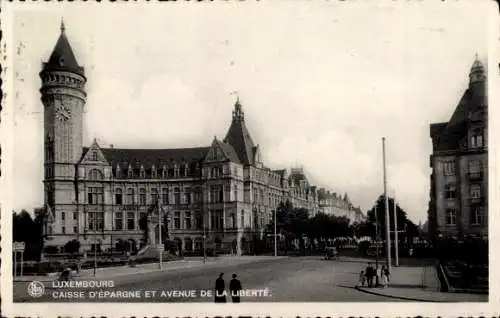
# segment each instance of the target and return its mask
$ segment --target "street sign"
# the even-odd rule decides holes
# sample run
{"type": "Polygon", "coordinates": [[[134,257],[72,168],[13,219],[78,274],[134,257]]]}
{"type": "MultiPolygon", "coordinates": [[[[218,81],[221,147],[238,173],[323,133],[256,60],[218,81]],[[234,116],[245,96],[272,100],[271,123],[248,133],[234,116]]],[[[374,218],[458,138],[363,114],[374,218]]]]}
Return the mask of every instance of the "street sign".
{"type": "Polygon", "coordinates": [[[14,242],[13,245],[13,251],[16,251],[21,252],[25,250],[25,243],[23,242],[14,242]]]}

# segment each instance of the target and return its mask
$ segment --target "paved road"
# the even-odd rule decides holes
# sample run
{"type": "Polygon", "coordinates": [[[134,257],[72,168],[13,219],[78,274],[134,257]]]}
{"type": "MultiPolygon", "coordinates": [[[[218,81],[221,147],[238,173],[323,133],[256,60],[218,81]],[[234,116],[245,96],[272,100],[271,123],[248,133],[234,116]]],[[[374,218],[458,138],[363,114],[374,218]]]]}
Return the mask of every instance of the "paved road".
{"type": "MultiPolygon", "coordinates": [[[[212,290],[216,279],[221,271],[225,273],[226,286],[228,286],[232,273],[237,273],[244,289],[260,290],[260,296],[255,294],[242,298],[242,301],[260,301],[265,302],[276,301],[396,301],[393,299],[364,293],[354,288],[360,272],[367,263],[362,262],[340,261],[326,261],[318,257],[294,257],[280,259],[262,260],[250,263],[219,266],[177,269],[161,272],[154,272],[114,279],[114,288],[86,289],[85,298],[78,301],[143,302],[200,302],[204,301],[213,302],[213,297],[200,297],[201,290],[212,290]],[[116,296],[118,291],[135,291],[141,294],[141,298],[125,298],[122,293],[121,298],[113,298],[109,294],[106,299],[89,298],[89,291],[114,291],[116,296]],[[184,291],[194,290],[196,297],[176,297],[170,293],[175,290],[184,291]],[[145,292],[156,290],[156,297],[145,298],[145,292]]],[[[60,289],[46,288],[45,295],[35,301],[54,301],[53,292],[75,291],[75,289],[60,289]]],[[[75,301],[75,299],[64,298],[56,301],[75,301]]]]}

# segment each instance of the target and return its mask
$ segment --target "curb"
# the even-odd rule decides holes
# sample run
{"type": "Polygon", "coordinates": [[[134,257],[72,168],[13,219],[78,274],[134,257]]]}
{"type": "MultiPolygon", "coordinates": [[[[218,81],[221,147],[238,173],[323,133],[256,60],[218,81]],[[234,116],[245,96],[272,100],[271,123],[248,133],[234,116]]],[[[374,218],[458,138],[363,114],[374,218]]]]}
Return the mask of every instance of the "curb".
{"type": "Polygon", "coordinates": [[[355,289],[362,292],[375,295],[380,296],[397,299],[413,301],[424,302],[434,302],[436,303],[447,302],[445,301],[430,300],[415,298],[400,296],[390,295],[376,292],[363,288],[356,286],[355,289]]]}

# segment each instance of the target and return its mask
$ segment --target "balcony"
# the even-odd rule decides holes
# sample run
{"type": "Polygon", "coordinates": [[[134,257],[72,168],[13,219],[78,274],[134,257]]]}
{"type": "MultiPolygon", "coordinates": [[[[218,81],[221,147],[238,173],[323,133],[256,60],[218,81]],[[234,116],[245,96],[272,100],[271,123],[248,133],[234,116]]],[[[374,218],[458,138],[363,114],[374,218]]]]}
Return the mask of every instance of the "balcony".
{"type": "Polygon", "coordinates": [[[469,203],[470,206],[474,206],[481,205],[485,202],[485,197],[481,196],[482,197],[471,197],[468,199],[469,203]]]}
{"type": "Polygon", "coordinates": [[[476,171],[474,172],[470,171],[467,173],[469,180],[473,181],[482,180],[483,178],[483,171],[476,171]]]}

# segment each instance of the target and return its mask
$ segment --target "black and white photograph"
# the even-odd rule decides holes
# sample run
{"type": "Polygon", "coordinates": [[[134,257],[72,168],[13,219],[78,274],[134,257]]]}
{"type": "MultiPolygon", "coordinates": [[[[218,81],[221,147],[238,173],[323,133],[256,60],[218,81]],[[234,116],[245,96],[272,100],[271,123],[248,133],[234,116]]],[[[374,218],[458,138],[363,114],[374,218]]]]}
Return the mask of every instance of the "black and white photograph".
{"type": "Polygon", "coordinates": [[[497,56],[491,55],[498,43],[497,9],[491,1],[441,3],[379,1],[367,3],[315,1],[279,2],[220,2],[205,3],[65,4],[2,3],[6,36],[2,49],[6,62],[2,124],[3,147],[2,271],[4,315],[22,313],[30,304],[53,314],[80,314],[71,310],[125,310],[130,303],[154,314],[174,304],[204,306],[223,312],[241,308],[257,310],[288,304],[348,306],[352,316],[366,311],[383,317],[389,306],[414,306],[406,314],[422,314],[422,303],[441,303],[444,315],[482,308],[483,314],[492,308],[490,296],[494,290],[489,239],[495,228],[489,206],[491,198],[488,149],[495,138],[488,130],[492,77],[499,77],[497,56]],[[364,310],[357,303],[369,303],[364,310]]]}

